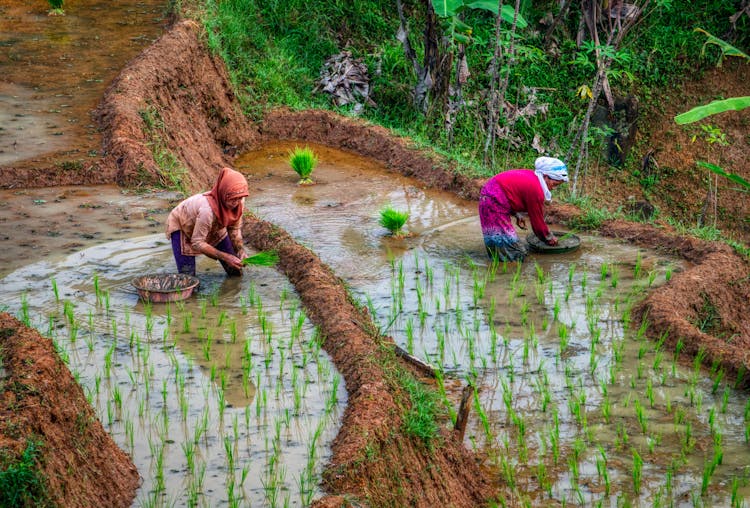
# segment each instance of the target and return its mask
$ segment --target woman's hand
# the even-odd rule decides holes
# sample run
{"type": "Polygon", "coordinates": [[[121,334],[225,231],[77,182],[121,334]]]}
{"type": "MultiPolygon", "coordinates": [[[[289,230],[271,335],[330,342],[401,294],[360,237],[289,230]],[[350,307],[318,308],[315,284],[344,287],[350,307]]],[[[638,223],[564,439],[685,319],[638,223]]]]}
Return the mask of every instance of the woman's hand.
{"type": "Polygon", "coordinates": [[[227,253],[223,253],[222,260],[232,267],[241,270],[245,267],[242,262],[242,258],[227,253]]]}
{"type": "Polygon", "coordinates": [[[545,239],[546,244],[550,246],[554,246],[558,245],[558,239],[553,235],[552,234],[549,238],[545,239]]]}
{"type": "Polygon", "coordinates": [[[517,227],[523,230],[526,230],[526,223],[523,217],[519,215],[516,215],[515,218],[517,227]]]}

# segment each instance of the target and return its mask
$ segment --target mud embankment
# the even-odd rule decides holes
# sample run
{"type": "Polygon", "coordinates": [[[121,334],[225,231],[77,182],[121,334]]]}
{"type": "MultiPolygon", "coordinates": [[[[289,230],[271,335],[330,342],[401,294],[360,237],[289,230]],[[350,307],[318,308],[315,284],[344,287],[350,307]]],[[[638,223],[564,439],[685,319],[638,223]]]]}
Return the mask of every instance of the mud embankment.
{"type": "Polygon", "coordinates": [[[20,455],[30,442],[35,443],[39,454],[36,459],[46,480],[40,491],[46,493],[48,504],[40,503],[33,506],[91,507],[95,506],[130,507],[141,478],[129,457],[119,449],[98,420],[82,389],[55,351],[51,339],[42,336],[6,313],[0,313],[0,422],[4,422],[0,434],[0,448],[20,455]]]}

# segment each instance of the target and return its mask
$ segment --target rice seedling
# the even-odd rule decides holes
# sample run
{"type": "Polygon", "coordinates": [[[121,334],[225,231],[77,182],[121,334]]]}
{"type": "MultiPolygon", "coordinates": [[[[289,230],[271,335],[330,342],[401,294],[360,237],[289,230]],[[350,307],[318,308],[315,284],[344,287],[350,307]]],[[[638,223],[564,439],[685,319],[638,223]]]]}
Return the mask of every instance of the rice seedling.
{"type": "Polygon", "coordinates": [[[103,299],[103,292],[100,286],[98,273],[94,273],[93,278],[93,285],[95,298],[98,306],[102,303],[103,299]]]}
{"type": "Polygon", "coordinates": [[[519,311],[521,319],[521,324],[525,326],[526,325],[528,324],[528,316],[530,308],[528,301],[524,299],[521,304],[519,311]]]}
{"type": "Polygon", "coordinates": [[[183,323],[182,332],[186,334],[190,333],[191,329],[192,321],[192,313],[190,312],[186,312],[188,313],[183,314],[183,318],[182,325],[183,323]]]}
{"type": "Polygon", "coordinates": [[[51,276],[50,280],[55,300],[56,303],[59,303],[60,298],[59,295],[59,291],[57,283],[55,278],[51,276]]]}
{"type": "Polygon", "coordinates": [[[637,450],[634,447],[632,450],[633,463],[632,468],[632,474],[633,488],[636,494],[640,494],[641,488],[643,461],[637,450]]]}
{"type": "Polygon", "coordinates": [[[646,435],[648,427],[648,417],[645,410],[640,402],[637,398],[634,403],[634,407],[636,415],[636,418],[641,428],[643,434],[646,435]]]}
{"type": "Polygon", "coordinates": [[[563,353],[567,349],[568,345],[569,335],[569,331],[568,326],[564,323],[559,323],[557,328],[558,334],[560,341],[560,352],[563,353]]]}
{"type": "Polygon", "coordinates": [[[618,268],[617,265],[613,264],[611,268],[611,276],[610,283],[612,288],[616,288],[619,282],[620,273],[618,268]]]}
{"type": "Polygon", "coordinates": [[[705,461],[703,470],[701,486],[701,496],[705,496],[707,492],[713,475],[715,471],[717,466],[721,463],[721,459],[722,455],[720,452],[715,452],[713,456],[705,461]]]}
{"type": "Polygon", "coordinates": [[[731,484],[731,508],[742,508],[747,506],[744,499],[739,492],[740,482],[738,478],[734,477],[731,484]]]}
{"type": "Polygon", "coordinates": [[[107,411],[107,426],[111,428],[113,426],[114,418],[114,410],[112,401],[108,400],[107,403],[106,407],[107,411]]]}
{"type": "Polygon", "coordinates": [[[639,279],[641,275],[642,265],[643,259],[640,251],[638,251],[636,255],[636,258],[634,266],[633,275],[634,279],[639,279]]]}
{"type": "Polygon", "coordinates": [[[730,389],[728,385],[725,385],[725,387],[722,396],[722,402],[720,412],[724,415],[727,411],[728,405],[729,403],[730,389]]]}
{"type": "Polygon", "coordinates": [[[559,460],[560,454],[560,426],[559,415],[556,407],[552,413],[553,419],[553,425],[550,431],[550,439],[551,449],[553,458],[553,462],[556,466],[559,460]]]}
{"type": "Polygon", "coordinates": [[[288,153],[288,162],[291,167],[300,178],[298,182],[299,185],[310,185],[314,183],[311,177],[312,172],[316,167],[318,163],[318,157],[314,151],[308,146],[303,147],[296,147],[288,153]]]}
{"type": "Polygon", "coordinates": [[[224,321],[227,317],[227,313],[225,310],[221,310],[219,313],[216,326],[221,328],[224,322],[224,321]]]}
{"type": "Polygon", "coordinates": [[[539,305],[543,305],[545,301],[545,289],[544,285],[539,285],[538,283],[535,287],[535,293],[537,302],[539,305]]]}
{"type": "Polygon", "coordinates": [[[600,444],[598,447],[599,455],[596,460],[596,464],[597,472],[599,478],[604,484],[604,495],[609,496],[611,488],[607,464],[607,459],[606,452],[600,444]]]}
{"type": "Polygon", "coordinates": [[[46,335],[50,337],[52,337],[55,333],[55,323],[56,325],[55,319],[53,316],[49,316],[48,323],[47,331],[46,335]]]}
{"type": "Polygon", "coordinates": [[[600,267],[600,272],[602,281],[606,279],[608,275],[610,267],[608,263],[602,263],[600,267]]]}

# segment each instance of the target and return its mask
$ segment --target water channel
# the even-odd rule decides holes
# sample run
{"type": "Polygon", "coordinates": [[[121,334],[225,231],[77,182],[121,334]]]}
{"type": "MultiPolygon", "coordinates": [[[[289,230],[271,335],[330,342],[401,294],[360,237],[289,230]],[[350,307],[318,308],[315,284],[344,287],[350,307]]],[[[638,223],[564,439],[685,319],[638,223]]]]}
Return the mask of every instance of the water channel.
{"type": "MultiPolygon", "coordinates": [[[[247,175],[251,189],[246,208],[277,224],[314,251],[346,281],[355,297],[368,306],[383,330],[407,350],[440,368],[442,380],[458,379],[477,387],[465,444],[486,454],[513,506],[738,506],[748,494],[748,396],[734,389],[721,373],[679,363],[672,352],[625,326],[631,305],[650,286],[660,285],[684,267],[681,261],[612,240],[584,234],[580,250],[562,255],[531,255],[523,264],[493,265],[484,253],[475,204],[428,188],[358,156],[312,144],[320,159],[312,186],[299,186],[286,157],[294,142],[279,142],[239,157],[234,166],[247,175]],[[394,239],[378,224],[379,210],[387,204],[410,213],[407,238],[394,239]]],[[[144,480],[136,506],[198,505],[305,506],[318,492],[317,483],[346,400],[345,387],[323,351],[288,282],[272,268],[249,268],[242,279],[226,279],[218,263],[202,258],[198,265],[199,293],[183,304],[143,305],[129,282],[139,274],[173,271],[173,259],[160,227],[176,196],[170,193],[134,195],[103,187],[90,189],[1,191],[9,221],[45,224],[68,214],[84,226],[105,232],[69,241],[73,230],[62,225],[51,239],[69,247],[44,253],[43,261],[19,263],[0,280],[0,305],[54,338],[116,442],[131,454],[144,480]]]]}

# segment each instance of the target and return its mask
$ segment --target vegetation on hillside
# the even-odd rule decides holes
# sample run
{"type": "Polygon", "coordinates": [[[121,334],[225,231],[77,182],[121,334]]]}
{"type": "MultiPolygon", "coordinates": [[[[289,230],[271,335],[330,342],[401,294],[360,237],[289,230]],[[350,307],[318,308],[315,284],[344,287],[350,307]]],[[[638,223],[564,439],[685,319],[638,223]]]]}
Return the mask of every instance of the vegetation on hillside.
{"type": "Polygon", "coordinates": [[[281,105],[295,109],[326,108],[361,117],[406,136],[454,160],[458,169],[474,176],[487,176],[509,167],[530,167],[540,154],[557,156],[567,161],[572,181],[567,191],[579,203],[578,174],[592,165],[615,165],[647,191],[654,183],[641,175],[643,153],[631,149],[635,123],[647,138],[649,125],[641,119],[660,112],[687,79],[694,79],[727,56],[719,43],[707,43],[706,34],[744,51],[750,44],[750,18],[742,1],[634,0],[628,3],[580,0],[498,2],[491,0],[374,0],[366,2],[303,2],[299,0],[207,0],[203,14],[210,46],[225,59],[247,114],[260,119],[267,109],[281,105]]]}
{"type": "MultiPolygon", "coordinates": [[[[601,70],[614,96],[637,95],[641,101],[655,103],[681,80],[714,63],[721,53],[704,50],[704,38],[693,31],[698,28],[723,36],[740,48],[748,42],[748,17],[738,18],[733,29],[729,17],[740,9],[736,2],[662,0],[633,2],[639,12],[601,8],[605,2],[518,2],[518,17],[515,25],[502,16],[497,26],[497,2],[444,2],[454,7],[452,16],[439,16],[428,2],[377,0],[366,2],[324,2],[232,0],[207,2],[207,24],[211,46],[224,57],[251,113],[259,114],[268,106],[328,107],[327,97],[314,91],[326,59],[345,50],[368,65],[374,105],[364,107],[363,117],[430,142],[443,149],[481,163],[487,137],[488,93],[494,87],[507,103],[497,125],[496,160],[528,161],[537,154],[532,145],[536,134],[544,150],[562,155],[572,147],[601,70]],[[415,101],[415,64],[432,68],[432,81],[446,81],[450,87],[442,89],[434,82],[424,101],[415,101]],[[432,53],[446,62],[425,63],[425,50],[432,53]],[[402,38],[414,53],[414,62],[407,58],[402,38]],[[435,44],[424,44],[430,38],[438,40],[435,44]]],[[[597,143],[605,133],[592,129],[588,143],[597,143]]]]}

